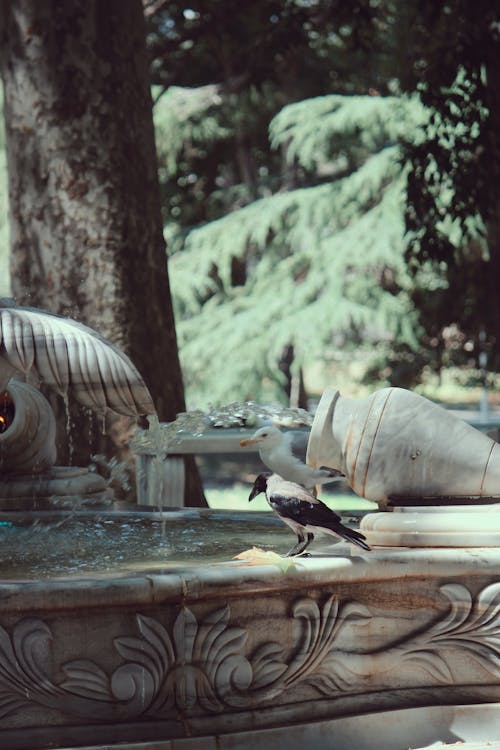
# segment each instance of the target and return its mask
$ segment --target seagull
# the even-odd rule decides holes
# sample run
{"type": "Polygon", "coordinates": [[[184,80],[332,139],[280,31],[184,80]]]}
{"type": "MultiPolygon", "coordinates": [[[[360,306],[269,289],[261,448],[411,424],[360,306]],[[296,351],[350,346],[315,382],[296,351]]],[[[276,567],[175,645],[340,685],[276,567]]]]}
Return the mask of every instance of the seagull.
{"type": "Polygon", "coordinates": [[[312,489],[318,485],[331,482],[346,475],[336,469],[316,469],[302,462],[292,451],[293,432],[282,433],[276,426],[271,425],[258,429],[251,438],[240,440],[240,446],[258,445],[260,458],[267,468],[289,481],[297,483],[308,489],[312,489]]]}
{"type": "Polygon", "coordinates": [[[364,536],[359,531],[351,529],[343,525],[339,516],[309,491],[299,484],[285,480],[276,473],[265,472],[258,475],[249,496],[249,501],[264,491],[268,503],[284,522],[290,526],[297,535],[298,541],[289,551],[285,557],[295,556],[302,553],[312,541],[315,533],[322,532],[341,537],[369,552],[370,548],[366,543],[364,536]]]}

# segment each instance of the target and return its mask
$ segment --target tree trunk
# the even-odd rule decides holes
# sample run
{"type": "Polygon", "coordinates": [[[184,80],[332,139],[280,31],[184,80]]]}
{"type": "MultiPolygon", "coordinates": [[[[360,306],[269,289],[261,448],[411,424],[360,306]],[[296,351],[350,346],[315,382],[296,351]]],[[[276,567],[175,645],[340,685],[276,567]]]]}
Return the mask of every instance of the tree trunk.
{"type": "Polygon", "coordinates": [[[494,340],[490,369],[500,372],[500,298],[498,290],[500,279],[500,196],[499,192],[500,176],[500,75],[499,71],[500,59],[500,46],[496,37],[498,33],[491,29],[489,41],[484,50],[486,65],[487,86],[486,90],[487,98],[486,102],[489,112],[486,137],[486,151],[485,156],[486,170],[485,181],[488,204],[487,209],[487,238],[489,255],[488,274],[489,293],[487,301],[494,340]]]}
{"type": "MultiPolygon", "coordinates": [[[[160,419],[170,421],[185,407],[164,248],[143,16],[140,0],[8,0],[0,0],[1,61],[5,92],[6,135],[9,178],[12,289],[18,303],[36,306],[81,320],[122,348],[137,366],[151,391],[160,419]]],[[[78,462],[102,447],[99,428],[83,426],[80,417],[71,437],[78,462]]],[[[198,505],[203,498],[193,461],[186,472],[195,483],[187,502],[198,505]]]]}
{"type": "Polygon", "coordinates": [[[299,408],[308,409],[308,399],[305,387],[302,368],[296,373],[292,373],[292,367],[295,357],[294,346],[290,344],[283,349],[278,365],[279,369],[285,377],[284,390],[288,398],[289,406],[293,408],[299,408]]]}

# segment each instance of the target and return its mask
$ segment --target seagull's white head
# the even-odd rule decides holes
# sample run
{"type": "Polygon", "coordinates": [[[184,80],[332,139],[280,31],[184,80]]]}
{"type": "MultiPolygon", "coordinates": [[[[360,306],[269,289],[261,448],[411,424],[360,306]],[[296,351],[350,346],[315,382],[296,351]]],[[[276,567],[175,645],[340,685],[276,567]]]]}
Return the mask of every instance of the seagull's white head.
{"type": "Polygon", "coordinates": [[[251,438],[241,440],[239,444],[243,447],[251,445],[259,445],[259,448],[263,448],[270,449],[276,447],[282,443],[284,436],[282,432],[274,425],[270,425],[258,429],[251,438]]]}

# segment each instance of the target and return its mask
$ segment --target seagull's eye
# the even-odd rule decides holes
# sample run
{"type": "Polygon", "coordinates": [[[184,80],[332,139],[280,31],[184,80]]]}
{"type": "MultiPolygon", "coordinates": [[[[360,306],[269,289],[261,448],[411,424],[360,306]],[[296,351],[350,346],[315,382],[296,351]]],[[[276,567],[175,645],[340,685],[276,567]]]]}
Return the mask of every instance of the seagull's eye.
{"type": "Polygon", "coordinates": [[[267,438],[268,434],[266,431],[264,434],[263,432],[261,436],[265,438],[266,436],[267,438]]]}

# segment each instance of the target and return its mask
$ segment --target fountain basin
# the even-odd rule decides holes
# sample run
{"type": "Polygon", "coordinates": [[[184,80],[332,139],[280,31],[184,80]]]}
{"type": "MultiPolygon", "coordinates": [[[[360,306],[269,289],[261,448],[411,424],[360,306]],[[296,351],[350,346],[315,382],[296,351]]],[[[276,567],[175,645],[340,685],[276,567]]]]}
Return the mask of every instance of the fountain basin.
{"type": "MultiPolygon", "coordinates": [[[[379,747],[403,748],[424,746],[432,741],[500,740],[500,723],[496,705],[500,700],[500,551],[494,548],[434,549],[376,549],[367,554],[343,543],[322,548],[314,543],[312,557],[296,559],[291,566],[250,564],[241,561],[209,562],[194,554],[195,564],[176,559],[141,570],[70,572],[36,580],[14,570],[0,580],[0,740],[8,750],[38,750],[49,747],[99,747],[119,742],[126,748],[254,748],[299,747],[299,740],[319,749],[332,747],[334,729],[342,728],[335,748],[367,747],[371,726],[377,727],[379,747]],[[457,715],[470,717],[458,730],[457,715]],[[496,724],[480,719],[485,714],[496,716],[496,724]]],[[[203,517],[201,527],[221,529],[225,515],[219,511],[203,517]]],[[[266,547],[266,541],[253,533],[252,543],[266,547]]],[[[290,542],[285,528],[282,551],[290,542]]]]}
{"type": "Polygon", "coordinates": [[[166,572],[177,567],[193,568],[217,562],[227,562],[240,552],[257,544],[280,553],[286,553],[294,538],[281,521],[270,512],[223,512],[204,509],[183,509],[164,512],[117,511],[37,512],[5,512],[0,515],[0,579],[25,580],[117,576],[143,572],[166,572]]]}

